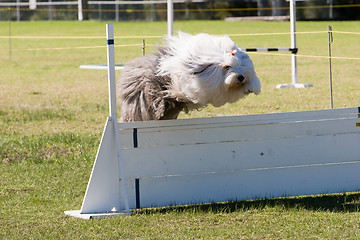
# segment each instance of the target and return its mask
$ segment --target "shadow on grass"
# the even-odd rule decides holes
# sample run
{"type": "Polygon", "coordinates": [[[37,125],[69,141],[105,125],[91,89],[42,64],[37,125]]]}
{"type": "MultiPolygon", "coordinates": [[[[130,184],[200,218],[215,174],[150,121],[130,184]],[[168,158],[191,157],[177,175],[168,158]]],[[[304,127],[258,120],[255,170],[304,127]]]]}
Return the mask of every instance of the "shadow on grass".
{"type": "Polygon", "coordinates": [[[331,194],[321,195],[303,196],[295,197],[287,197],[267,199],[250,200],[242,201],[235,201],[220,203],[199,204],[180,206],[173,206],[157,208],[151,208],[135,210],[133,214],[150,214],[159,213],[182,212],[194,212],[198,213],[202,212],[221,213],[229,213],[239,211],[244,211],[254,209],[275,208],[279,208],[287,210],[296,209],[315,211],[345,212],[359,212],[360,206],[360,192],[350,193],[331,194]]]}

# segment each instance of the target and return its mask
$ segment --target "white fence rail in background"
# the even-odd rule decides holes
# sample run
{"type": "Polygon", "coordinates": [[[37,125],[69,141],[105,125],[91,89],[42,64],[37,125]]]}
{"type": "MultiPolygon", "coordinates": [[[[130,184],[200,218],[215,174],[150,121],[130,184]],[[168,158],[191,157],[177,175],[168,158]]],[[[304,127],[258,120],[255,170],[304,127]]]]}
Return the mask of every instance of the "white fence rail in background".
{"type": "Polygon", "coordinates": [[[49,20],[52,20],[52,7],[55,6],[67,6],[69,5],[78,6],[78,19],[79,21],[83,20],[82,15],[81,0],[75,1],[68,1],[64,2],[56,1],[49,0],[48,2],[39,2],[32,0],[34,1],[25,2],[21,2],[18,0],[15,2],[8,2],[0,3],[0,7],[16,7],[16,13],[17,21],[21,21],[20,16],[21,16],[20,11],[20,7],[28,7],[33,10],[37,8],[37,6],[48,6],[49,16],[49,20]]]}
{"type": "MultiPolygon", "coordinates": [[[[21,2],[20,0],[16,0],[16,2],[0,2],[0,7],[16,7],[17,17],[17,21],[20,21],[20,7],[28,7],[33,10],[37,8],[37,6],[48,6],[50,13],[53,6],[66,6],[70,5],[74,6],[78,6],[78,20],[83,20],[83,8],[81,0],[71,1],[57,1],[49,0],[46,2],[39,2],[35,0],[30,0],[27,2],[21,2]]],[[[116,17],[116,21],[120,20],[119,19],[119,5],[143,5],[164,4],[169,2],[174,3],[185,3],[189,0],[150,0],[148,1],[87,1],[87,5],[99,5],[97,6],[106,5],[114,5],[115,9],[116,17]]],[[[208,2],[208,0],[192,0],[191,3],[197,3],[208,2]]],[[[51,16],[49,12],[49,20],[53,20],[51,16]]],[[[99,12],[101,9],[99,6],[99,12]]]]}

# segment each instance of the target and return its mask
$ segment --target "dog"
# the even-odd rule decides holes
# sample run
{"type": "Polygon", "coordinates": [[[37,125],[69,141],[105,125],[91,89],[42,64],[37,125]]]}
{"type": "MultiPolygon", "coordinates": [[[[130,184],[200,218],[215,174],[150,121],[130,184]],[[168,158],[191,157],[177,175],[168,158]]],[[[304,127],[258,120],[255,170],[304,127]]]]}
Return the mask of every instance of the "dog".
{"type": "Polygon", "coordinates": [[[258,95],[261,91],[261,84],[255,72],[253,63],[248,54],[240,50],[228,36],[215,36],[202,33],[195,35],[179,32],[177,36],[168,36],[161,45],[157,47],[157,51],[130,61],[123,69],[117,85],[117,90],[121,105],[121,122],[176,119],[181,111],[188,112],[195,109],[203,108],[209,104],[219,107],[227,103],[232,103],[252,93],[258,95]]]}

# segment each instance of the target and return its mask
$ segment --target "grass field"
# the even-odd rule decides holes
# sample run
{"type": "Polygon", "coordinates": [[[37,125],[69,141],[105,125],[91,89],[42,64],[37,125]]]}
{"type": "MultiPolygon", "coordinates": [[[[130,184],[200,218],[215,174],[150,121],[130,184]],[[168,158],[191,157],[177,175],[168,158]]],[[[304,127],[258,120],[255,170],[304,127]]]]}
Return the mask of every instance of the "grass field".
{"type": "MultiPolygon", "coordinates": [[[[78,65],[106,63],[105,32],[105,23],[93,22],[11,22],[11,36],[25,36],[34,38],[14,38],[9,41],[9,22],[0,22],[0,158],[1,162],[0,187],[0,239],[207,239],[360,239],[359,193],[345,193],[329,195],[260,200],[193,206],[138,210],[132,216],[86,221],[65,216],[62,211],[80,208],[97,149],[108,112],[107,85],[107,72],[102,70],[81,70],[78,65]],[[43,38],[60,36],[80,38],[43,38]]],[[[210,107],[181,117],[203,117],[323,109],[330,108],[328,70],[328,59],[322,58],[298,57],[299,82],[314,84],[310,89],[274,89],[277,83],[291,83],[290,57],[251,54],[258,75],[262,83],[263,93],[258,96],[251,96],[236,103],[217,108],[210,107]]],[[[278,33],[289,32],[289,22],[246,22],[191,21],[174,23],[174,29],[192,33],[205,32],[212,34],[263,33],[278,33]]],[[[360,106],[359,60],[333,59],[334,108],[360,106]]],[[[166,34],[166,22],[149,23],[114,23],[116,44],[125,45],[142,43],[142,38],[120,38],[124,36],[162,36],[166,34]]],[[[301,55],[327,56],[327,33],[299,34],[297,40],[301,55]]],[[[289,47],[290,35],[268,35],[264,36],[236,36],[232,37],[239,47],[289,47]]],[[[360,58],[360,35],[334,33],[333,56],[360,58]]],[[[360,22],[297,22],[297,32],[327,31],[327,26],[331,25],[335,31],[360,32],[360,22]]],[[[125,62],[141,54],[141,47],[116,47],[116,62],[125,62]]],[[[153,45],[161,39],[146,37],[147,51],[153,51],[153,45]]]]}

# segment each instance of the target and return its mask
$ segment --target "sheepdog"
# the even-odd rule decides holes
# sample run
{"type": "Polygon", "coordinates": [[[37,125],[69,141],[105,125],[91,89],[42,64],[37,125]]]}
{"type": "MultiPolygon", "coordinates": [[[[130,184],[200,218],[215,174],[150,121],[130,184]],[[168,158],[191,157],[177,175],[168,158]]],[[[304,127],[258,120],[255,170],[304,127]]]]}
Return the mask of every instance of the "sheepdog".
{"type": "Polygon", "coordinates": [[[181,111],[187,112],[204,107],[209,104],[218,107],[228,103],[232,103],[252,93],[258,95],[261,91],[260,82],[255,72],[252,61],[246,53],[240,50],[228,36],[214,36],[202,33],[194,35],[179,32],[177,36],[170,36],[166,38],[156,52],[140,57],[129,62],[122,71],[117,87],[121,105],[121,122],[176,119],[181,111]]]}

